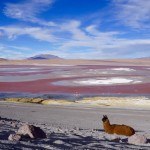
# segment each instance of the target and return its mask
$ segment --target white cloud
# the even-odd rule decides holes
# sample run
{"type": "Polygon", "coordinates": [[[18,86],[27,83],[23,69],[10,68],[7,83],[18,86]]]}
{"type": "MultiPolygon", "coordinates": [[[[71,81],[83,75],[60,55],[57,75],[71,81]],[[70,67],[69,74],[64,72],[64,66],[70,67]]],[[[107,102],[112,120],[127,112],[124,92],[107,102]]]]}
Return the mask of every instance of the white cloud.
{"type": "Polygon", "coordinates": [[[96,58],[105,58],[124,57],[128,57],[131,53],[133,58],[135,52],[135,56],[140,56],[140,55],[144,56],[143,51],[147,51],[145,55],[150,55],[150,52],[148,52],[148,49],[150,49],[150,39],[137,39],[121,38],[122,32],[111,31],[103,32],[101,31],[94,25],[83,27],[81,21],[71,20],[64,23],[57,25],[57,27],[49,28],[51,27],[31,27],[9,26],[5,27],[7,26],[0,27],[0,30],[4,35],[13,40],[19,36],[23,35],[27,35],[37,40],[49,42],[55,45],[55,51],[53,51],[53,55],[55,52],[60,56],[68,57],[96,58]],[[84,50],[88,50],[87,53],[84,53],[84,50]],[[62,32],[64,36],[62,38],[62,32]]]}
{"type": "Polygon", "coordinates": [[[25,2],[17,3],[16,4],[10,3],[6,4],[6,6],[4,10],[4,14],[8,17],[17,19],[25,21],[27,21],[40,24],[40,25],[51,26],[55,26],[55,23],[50,21],[48,22],[47,22],[43,20],[38,18],[37,16],[40,12],[44,11],[50,6],[51,6],[54,0],[26,0],[25,2]]]}
{"type": "MultiPolygon", "coordinates": [[[[78,49],[83,49],[83,52],[76,50],[76,53],[72,53],[74,54],[69,56],[73,57],[92,58],[106,58],[125,57],[137,57],[144,56],[143,51],[143,50],[146,51],[146,55],[150,55],[150,52],[147,51],[148,48],[150,49],[150,39],[135,39],[123,38],[119,37],[124,33],[115,31],[107,32],[103,32],[98,30],[95,25],[91,25],[84,28],[82,29],[78,26],[82,24],[81,23],[75,24],[77,25],[66,26],[67,32],[70,32],[72,36],[71,36],[70,40],[67,41],[63,43],[62,44],[59,48],[61,50],[74,50],[80,48],[78,49]],[[85,52],[84,54],[84,49],[89,49],[89,52],[85,52]]],[[[67,54],[66,55],[69,57],[67,54]]]]}
{"type": "Polygon", "coordinates": [[[150,26],[150,0],[113,0],[114,3],[116,7],[116,13],[118,20],[122,22],[124,24],[131,27],[136,28],[149,28],[150,26]]]}
{"type": "MultiPolygon", "coordinates": [[[[137,38],[132,40],[128,38],[130,37],[122,38],[124,33],[117,31],[111,31],[103,32],[97,28],[96,24],[92,24],[87,26],[83,25],[83,22],[76,20],[70,20],[58,23],[49,21],[42,20],[38,16],[40,13],[48,9],[52,4],[55,0],[25,0],[24,2],[16,3],[7,3],[3,13],[8,17],[16,19],[33,23],[40,25],[41,26],[21,26],[17,25],[11,26],[0,26],[0,38],[3,38],[5,36],[12,40],[24,35],[28,36],[39,41],[44,41],[55,45],[55,50],[50,52],[53,54],[70,58],[101,58],[124,57],[129,57],[129,53],[133,56],[139,56],[150,55],[150,39],[143,39],[137,38]],[[87,53],[84,52],[85,49],[87,53]],[[143,53],[146,51],[146,54],[143,53]]],[[[113,4],[115,4],[117,19],[125,25],[132,27],[140,29],[148,27],[150,18],[150,0],[113,0],[113,4]]],[[[13,46],[8,46],[6,47],[0,47],[0,50],[5,56],[9,54],[8,58],[16,52],[16,57],[29,56],[28,54],[24,55],[23,50],[30,50],[30,48],[13,46]],[[16,51],[13,50],[16,49],[16,51]]],[[[45,50],[41,53],[48,53],[48,50],[45,50]]]]}
{"type": "Polygon", "coordinates": [[[85,32],[80,29],[81,23],[80,21],[75,20],[71,20],[67,22],[66,22],[61,25],[60,24],[61,31],[65,31],[71,33],[72,34],[72,38],[75,40],[79,40],[79,41],[83,39],[89,39],[85,32]]]}
{"type": "Polygon", "coordinates": [[[20,46],[8,45],[0,44],[0,51],[1,57],[8,59],[13,59],[11,60],[16,59],[23,59],[36,55],[45,53],[48,54],[49,52],[48,50],[44,50],[40,49],[40,51],[36,50],[36,51],[31,48],[27,47],[20,46]]]}
{"type": "Polygon", "coordinates": [[[47,29],[48,28],[36,27],[26,27],[10,26],[3,26],[5,27],[0,27],[0,31],[1,30],[3,31],[3,35],[9,36],[7,37],[10,39],[14,39],[18,36],[23,35],[27,35],[35,39],[37,39],[41,41],[53,42],[57,40],[56,39],[55,36],[52,35],[51,30],[47,29]]]}
{"type": "Polygon", "coordinates": [[[14,49],[21,51],[19,50],[26,51],[32,50],[32,49],[28,47],[18,46],[9,45],[6,47],[14,49]]]}
{"type": "Polygon", "coordinates": [[[8,46],[2,45],[0,45],[0,49],[1,57],[8,59],[19,59],[23,58],[24,54],[23,52],[16,50],[18,51],[11,50],[13,49],[6,47],[8,46]]]}
{"type": "Polygon", "coordinates": [[[80,47],[86,47],[95,50],[100,50],[104,48],[107,48],[115,46],[116,47],[114,44],[110,44],[114,42],[115,38],[116,35],[120,33],[116,32],[101,32],[97,30],[95,25],[92,25],[85,28],[81,27],[81,22],[79,21],[72,20],[69,22],[65,23],[61,26],[61,30],[70,33],[71,36],[70,40],[67,41],[61,44],[63,45],[59,48],[62,49],[67,49],[75,47],[75,48],[80,47]]]}

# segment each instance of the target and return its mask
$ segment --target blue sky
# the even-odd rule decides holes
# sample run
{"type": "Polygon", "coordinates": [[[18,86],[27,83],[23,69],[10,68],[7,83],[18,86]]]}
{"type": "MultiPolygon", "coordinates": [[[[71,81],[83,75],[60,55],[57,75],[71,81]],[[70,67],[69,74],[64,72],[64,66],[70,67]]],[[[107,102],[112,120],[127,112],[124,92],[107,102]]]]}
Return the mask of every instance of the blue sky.
{"type": "Polygon", "coordinates": [[[102,59],[123,58],[150,57],[150,0],[74,0],[1,0],[0,3],[0,57],[12,59],[20,59],[29,57],[34,55],[45,54],[52,54],[63,58],[74,59],[82,58],[85,59],[102,59]]]}

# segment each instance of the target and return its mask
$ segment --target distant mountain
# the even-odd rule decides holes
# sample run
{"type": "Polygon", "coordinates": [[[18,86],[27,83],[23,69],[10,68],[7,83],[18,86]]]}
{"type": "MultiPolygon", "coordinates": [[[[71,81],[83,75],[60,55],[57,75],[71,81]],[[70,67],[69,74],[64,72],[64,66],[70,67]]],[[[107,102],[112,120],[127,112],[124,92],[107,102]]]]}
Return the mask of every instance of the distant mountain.
{"type": "Polygon", "coordinates": [[[0,61],[4,61],[8,59],[0,58],[0,61]]]}
{"type": "Polygon", "coordinates": [[[40,54],[42,55],[38,55],[28,58],[28,60],[38,60],[41,59],[39,60],[44,59],[62,59],[59,57],[54,55],[48,54],[40,54]]]}

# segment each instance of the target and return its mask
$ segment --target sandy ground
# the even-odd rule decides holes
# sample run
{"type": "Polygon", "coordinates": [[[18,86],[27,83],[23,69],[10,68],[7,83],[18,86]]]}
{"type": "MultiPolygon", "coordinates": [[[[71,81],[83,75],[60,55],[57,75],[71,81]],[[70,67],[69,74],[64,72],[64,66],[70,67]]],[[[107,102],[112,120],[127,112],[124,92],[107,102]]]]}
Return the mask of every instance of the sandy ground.
{"type": "Polygon", "coordinates": [[[142,149],[146,150],[150,149],[150,140],[145,145],[132,145],[127,143],[127,137],[120,136],[120,141],[115,141],[111,140],[115,137],[106,134],[103,130],[101,118],[102,118],[102,115],[108,115],[111,123],[122,124],[126,124],[131,126],[135,129],[137,134],[144,134],[149,140],[150,138],[150,120],[149,113],[150,115],[150,110],[124,109],[93,107],[85,106],[87,107],[73,105],[67,106],[49,105],[47,106],[35,104],[28,104],[16,103],[4,102],[0,101],[0,114],[1,118],[0,127],[0,149],[62,149],[109,149],[113,150],[118,149],[142,149]],[[45,139],[30,140],[17,142],[11,142],[7,140],[9,134],[15,132],[18,128],[23,122],[27,122],[41,127],[47,134],[47,138],[45,139]],[[14,121],[18,126],[14,128],[11,124],[14,121]]]}

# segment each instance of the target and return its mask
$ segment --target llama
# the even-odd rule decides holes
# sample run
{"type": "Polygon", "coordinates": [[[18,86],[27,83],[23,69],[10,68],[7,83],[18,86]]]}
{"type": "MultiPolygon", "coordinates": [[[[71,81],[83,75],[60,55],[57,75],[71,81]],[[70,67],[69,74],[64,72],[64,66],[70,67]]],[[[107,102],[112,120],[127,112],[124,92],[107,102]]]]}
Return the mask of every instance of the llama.
{"type": "Polygon", "coordinates": [[[102,119],[103,123],[103,126],[106,133],[111,134],[115,134],[129,136],[133,136],[131,135],[135,134],[135,130],[131,127],[126,125],[110,124],[108,117],[105,115],[104,114],[102,119]]]}

